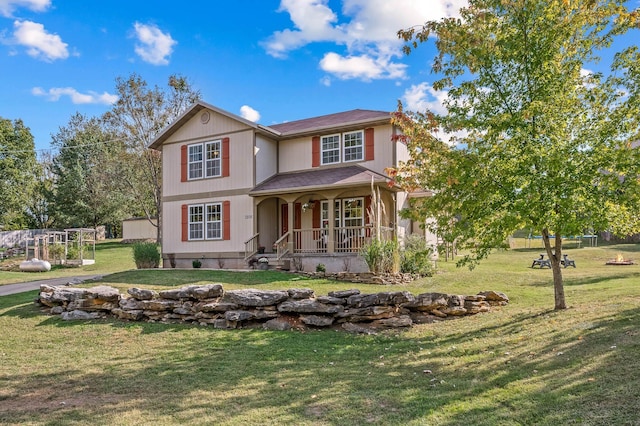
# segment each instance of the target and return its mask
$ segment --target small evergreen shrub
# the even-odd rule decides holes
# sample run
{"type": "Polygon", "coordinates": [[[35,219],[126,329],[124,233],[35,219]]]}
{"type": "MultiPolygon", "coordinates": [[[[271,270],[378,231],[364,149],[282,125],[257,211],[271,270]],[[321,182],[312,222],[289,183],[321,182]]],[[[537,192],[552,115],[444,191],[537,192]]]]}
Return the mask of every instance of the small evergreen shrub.
{"type": "Polygon", "coordinates": [[[326,272],[326,266],[324,264],[320,263],[316,265],[316,272],[322,272],[322,273],[326,272]]]}
{"type": "Polygon", "coordinates": [[[156,243],[146,242],[140,242],[133,245],[133,256],[137,269],[159,268],[161,255],[160,254],[159,247],[156,243]]]}
{"type": "Polygon", "coordinates": [[[196,268],[201,268],[202,264],[202,262],[200,260],[196,259],[192,261],[192,267],[198,269],[196,268]]]}

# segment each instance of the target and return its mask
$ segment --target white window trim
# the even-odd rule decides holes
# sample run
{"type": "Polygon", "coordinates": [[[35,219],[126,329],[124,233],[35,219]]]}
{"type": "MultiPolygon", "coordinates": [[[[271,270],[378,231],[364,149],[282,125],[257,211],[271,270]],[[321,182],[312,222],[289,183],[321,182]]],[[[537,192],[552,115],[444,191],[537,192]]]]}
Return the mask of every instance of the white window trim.
{"type": "Polygon", "coordinates": [[[222,139],[213,140],[199,143],[196,143],[187,145],[187,154],[188,158],[187,171],[187,177],[189,181],[220,177],[222,176],[222,139]],[[213,175],[207,175],[207,147],[216,143],[220,145],[218,150],[220,154],[218,158],[213,161],[219,162],[219,174],[213,175]],[[200,146],[202,160],[198,161],[191,161],[191,154],[190,156],[191,147],[200,146]],[[191,165],[201,163],[201,173],[200,177],[191,177],[191,165]]]}
{"type": "Polygon", "coordinates": [[[224,225],[223,220],[223,206],[221,202],[217,202],[215,203],[209,203],[205,205],[204,214],[204,235],[206,240],[222,240],[224,231],[223,228],[224,225]],[[217,237],[207,238],[208,232],[208,225],[211,223],[220,223],[220,235],[221,236],[217,237]],[[220,219],[217,221],[209,221],[207,217],[208,211],[207,211],[210,206],[218,206],[220,213],[220,219]]]}
{"type": "MultiPolygon", "coordinates": [[[[341,134],[342,153],[342,157],[346,163],[349,162],[353,162],[364,161],[365,155],[365,139],[364,130],[357,130],[355,131],[345,132],[341,134]],[[346,152],[347,148],[345,142],[345,135],[349,134],[353,134],[356,133],[360,133],[361,137],[361,158],[357,159],[350,160],[346,160],[346,152]]],[[[353,148],[352,146],[348,148],[353,148]]]]}
{"type": "Polygon", "coordinates": [[[350,217],[349,220],[356,219],[361,219],[361,225],[349,225],[349,227],[358,226],[365,226],[365,202],[364,197],[351,197],[347,198],[341,200],[341,223],[342,227],[348,227],[345,224],[346,221],[345,212],[347,210],[346,205],[349,201],[356,201],[361,200],[361,216],[355,217],[350,217]]]}
{"type": "Polygon", "coordinates": [[[204,174],[204,171],[201,167],[201,173],[199,177],[191,177],[191,169],[193,165],[200,163],[201,166],[203,166],[203,160],[191,161],[191,152],[192,148],[199,146],[200,148],[200,153],[203,159],[204,158],[204,154],[203,150],[204,148],[202,144],[191,144],[187,146],[187,176],[188,180],[198,180],[203,178],[204,174]]]}
{"type": "MultiPolygon", "coordinates": [[[[339,228],[346,227],[344,213],[346,209],[344,205],[351,200],[361,200],[361,206],[362,216],[349,218],[352,219],[361,219],[362,223],[363,224],[358,226],[366,226],[366,212],[365,197],[351,197],[347,198],[334,200],[334,227],[339,228]]],[[[328,216],[325,220],[323,217],[325,210],[328,214],[329,202],[326,200],[321,200],[321,227],[324,221],[328,224],[328,216]]]]}
{"type": "Polygon", "coordinates": [[[320,136],[320,161],[321,165],[338,164],[342,162],[342,156],[341,158],[342,150],[342,136],[339,132],[335,134],[331,134],[320,136]],[[328,138],[335,137],[338,136],[338,147],[329,150],[323,148],[323,139],[328,138]],[[333,162],[325,162],[323,153],[330,151],[336,151],[336,149],[338,153],[338,157],[337,161],[333,162]]]}
{"type": "Polygon", "coordinates": [[[213,202],[215,203],[195,204],[188,205],[188,241],[216,241],[224,239],[224,211],[222,202],[213,202]],[[207,225],[210,223],[215,223],[219,221],[207,221],[207,207],[215,205],[219,206],[220,212],[220,237],[214,238],[207,238],[207,225]],[[191,215],[192,208],[196,208],[201,206],[202,210],[202,221],[194,222],[192,220],[192,213],[191,215]],[[202,238],[192,238],[191,226],[195,224],[200,224],[202,227],[202,238]]]}
{"type": "Polygon", "coordinates": [[[204,240],[206,230],[202,227],[202,238],[192,238],[192,225],[199,224],[204,226],[205,214],[205,208],[203,204],[194,204],[188,206],[188,241],[200,241],[204,240]],[[192,221],[192,209],[198,207],[202,208],[202,221],[192,221]]]}
{"type": "Polygon", "coordinates": [[[217,139],[219,140],[215,140],[209,141],[204,143],[203,152],[203,173],[205,178],[220,177],[222,176],[222,139],[217,139]],[[215,174],[209,175],[207,173],[207,160],[206,156],[207,152],[207,147],[214,144],[218,144],[218,150],[219,154],[218,158],[210,161],[217,161],[218,165],[219,173],[214,175],[215,174]]]}

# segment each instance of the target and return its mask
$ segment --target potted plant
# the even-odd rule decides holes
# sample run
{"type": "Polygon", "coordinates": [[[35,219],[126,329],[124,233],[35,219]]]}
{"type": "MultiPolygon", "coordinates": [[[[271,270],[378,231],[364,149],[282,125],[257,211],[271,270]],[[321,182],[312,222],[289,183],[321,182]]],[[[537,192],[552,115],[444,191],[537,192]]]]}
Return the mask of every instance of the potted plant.
{"type": "Polygon", "coordinates": [[[258,260],[258,268],[261,270],[267,270],[269,265],[268,262],[269,262],[268,258],[264,257],[260,257],[258,260]]]}

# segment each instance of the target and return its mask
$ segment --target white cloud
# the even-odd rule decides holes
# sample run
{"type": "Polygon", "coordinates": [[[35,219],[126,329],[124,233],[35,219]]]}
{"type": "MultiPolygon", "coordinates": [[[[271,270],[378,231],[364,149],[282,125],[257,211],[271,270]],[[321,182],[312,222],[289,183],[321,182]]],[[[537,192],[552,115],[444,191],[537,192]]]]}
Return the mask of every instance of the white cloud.
{"type": "Polygon", "coordinates": [[[75,89],[70,87],[58,88],[53,88],[46,90],[40,87],[35,87],[31,90],[33,95],[46,97],[50,101],[58,101],[63,96],[68,96],[71,100],[73,104],[101,104],[110,105],[114,103],[118,100],[117,96],[105,92],[101,94],[91,91],[85,94],[79,92],[75,89]]]}
{"type": "Polygon", "coordinates": [[[169,62],[168,57],[173,51],[173,46],[178,43],[173,39],[169,33],[164,33],[156,26],[143,24],[136,22],[134,25],[135,32],[138,42],[135,47],[135,52],[146,62],[156,65],[167,65],[169,62]]]}
{"type": "MultiPolygon", "coordinates": [[[[444,103],[448,96],[447,91],[436,91],[428,82],[424,82],[417,85],[413,85],[405,91],[402,97],[404,105],[406,110],[423,113],[427,111],[437,114],[443,115],[448,113],[444,103]]],[[[450,145],[455,145],[462,139],[469,135],[467,131],[460,131],[448,133],[441,129],[437,130],[433,135],[442,140],[450,145]]]]}
{"type": "Polygon", "coordinates": [[[25,8],[29,9],[33,11],[40,12],[45,11],[51,4],[51,0],[0,0],[0,15],[7,17],[12,17],[13,11],[19,8],[25,8]]]}
{"type": "Polygon", "coordinates": [[[291,50],[293,50],[312,42],[325,41],[332,41],[341,37],[341,31],[331,25],[337,21],[337,15],[327,6],[327,0],[282,0],[278,11],[289,13],[295,27],[295,30],[287,29],[281,31],[277,31],[263,44],[269,54],[275,57],[282,58],[291,50]]]}
{"type": "Polygon", "coordinates": [[[388,58],[380,57],[376,58],[366,55],[344,57],[332,52],[328,52],[320,62],[320,67],[325,71],[335,75],[341,79],[347,79],[358,78],[367,81],[375,79],[394,78],[403,78],[404,76],[406,65],[397,63],[390,62],[388,58]]]}
{"type": "Polygon", "coordinates": [[[320,83],[326,87],[330,87],[332,83],[331,78],[328,76],[324,76],[320,79],[320,83]]]}
{"type": "Polygon", "coordinates": [[[417,85],[413,85],[405,91],[402,97],[407,110],[418,112],[424,112],[428,110],[434,113],[443,115],[447,113],[444,103],[448,95],[446,91],[436,91],[428,82],[424,82],[417,85]]]}
{"type": "Polygon", "coordinates": [[[35,58],[47,61],[52,61],[58,59],[65,59],[70,55],[67,48],[68,44],[63,42],[61,38],[56,34],[48,33],[41,24],[30,21],[14,21],[14,43],[20,45],[25,46],[29,55],[35,58]]]}
{"type": "Polygon", "coordinates": [[[247,120],[254,122],[257,122],[260,118],[261,117],[260,113],[256,110],[247,105],[243,105],[240,109],[240,115],[247,120]]]}
{"type": "Polygon", "coordinates": [[[345,54],[327,53],[322,60],[321,66],[325,71],[330,72],[343,79],[348,78],[379,79],[384,78],[405,78],[406,68],[392,59],[402,56],[401,49],[402,43],[397,37],[397,30],[422,24],[427,21],[457,15],[460,7],[467,5],[467,0],[342,0],[341,17],[330,8],[328,0],[281,0],[279,11],[289,13],[294,28],[275,32],[262,43],[268,54],[280,58],[286,57],[289,52],[314,42],[331,42],[345,47],[345,54]],[[374,65],[374,70],[366,72],[357,71],[366,61],[374,65]]]}

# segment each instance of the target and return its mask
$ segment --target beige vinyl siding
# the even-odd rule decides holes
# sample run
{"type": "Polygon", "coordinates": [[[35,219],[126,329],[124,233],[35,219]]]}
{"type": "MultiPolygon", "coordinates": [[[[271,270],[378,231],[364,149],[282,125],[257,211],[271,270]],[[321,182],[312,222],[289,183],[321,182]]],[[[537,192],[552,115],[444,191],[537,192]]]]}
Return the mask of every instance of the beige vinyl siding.
{"type": "MultiPolygon", "coordinates": [[[[280,141],[279,160],[280,173],[283,173],[308,169],[312,169],[312,136],[280,141]]],[[[361,164],[369,169],[380,173],[384,173],[384,169],[393,165],[394,151],[394,144],[391,140],[392,132],[392,125],[374,127],[374,161],[344,162],[343,158],[341,163],[333,164],[329,166],[361,164]]],[[[320,136],[338,133],[342,133],[342,131],[335,130],[324,133],[319,133],[320,136]]],[[[352,130],[363,130],[368,127],[366,125],[360,129],[349,129],[352,130]]],[[[341,147],[341,157],[343,157],[343,145],[341,147]]]]}
{"type": "Polygon", "coordinates": [[[311,137],[306,137],[280,141],[279,158],[279,172],[284,173],[288,172],[308,169],[312,169],[312,152],[311,137]]]}
{"type": "Polygon", "coordinates": [[[230,134],[217,134],[185,142],[165,144],[163,148],[163,198],[179,195],[217,191],[227,191],[241,189],[248,190],[253,187],[253,130],[246,130],[241,132],[230,134]],[[219,177],[205,178],[181,182],[180,150],[182,145],[217,140],[229,136],[230,177],[219,177]]]}
{"type": "MultiPolygon", "coordinates": [[[[157,227],[152,224],[147,218],[138,218],[136,219],[127,219],[122,222],[122,230],[123,240],[133,240],[156,239],[157,235],[157,227]]],[[[152,219],[153,223],[157,223],[157,219],[152,219]]]]}
{"type": "Polygon", "coordinates": [[[409,158],[409,153],[407,148],[405,144],[398,141],[399,142],[393,142],[393,146],[394,144],[396,148],[396,156],[397,154],[396,161],[398,162],[403,161],[407,161],[409,158]]]}
{"type": "Polygon", "coordinates": [[[204,110],[199,112],[184,125],[177,129],[164,143],[164,145],[170,144],[181,141],[188,141],[205,138],[211,136],[228,134],[251,129],[250,127],[245,124],[223,115],[214,112],[210,110],[204,110]],[[209,121],[202,124],[201,117],[204,112],[209,113],[209,121]]]}
{"type": "Polygon", "coordinates": [[[244,195],[215,198],[202,198],[183,201],[167,202],[163,203],[163,253],[192,253],[215,252],[244,252],[244,241],[248,240],[253,234],[253,203],[251,197],[244,195]],[[231,240],[182,241],[182,205],[204,204],[225,201],[230,201],[230,226],[231,240]]]}
{"type": "Polygon", "coordinates": [[[278,153],[277,142],[258,135],[256,139],[255,157],[256,171],[256,184],[258,184],[277,173],[278,158],[277,157],[278,153]]]}

